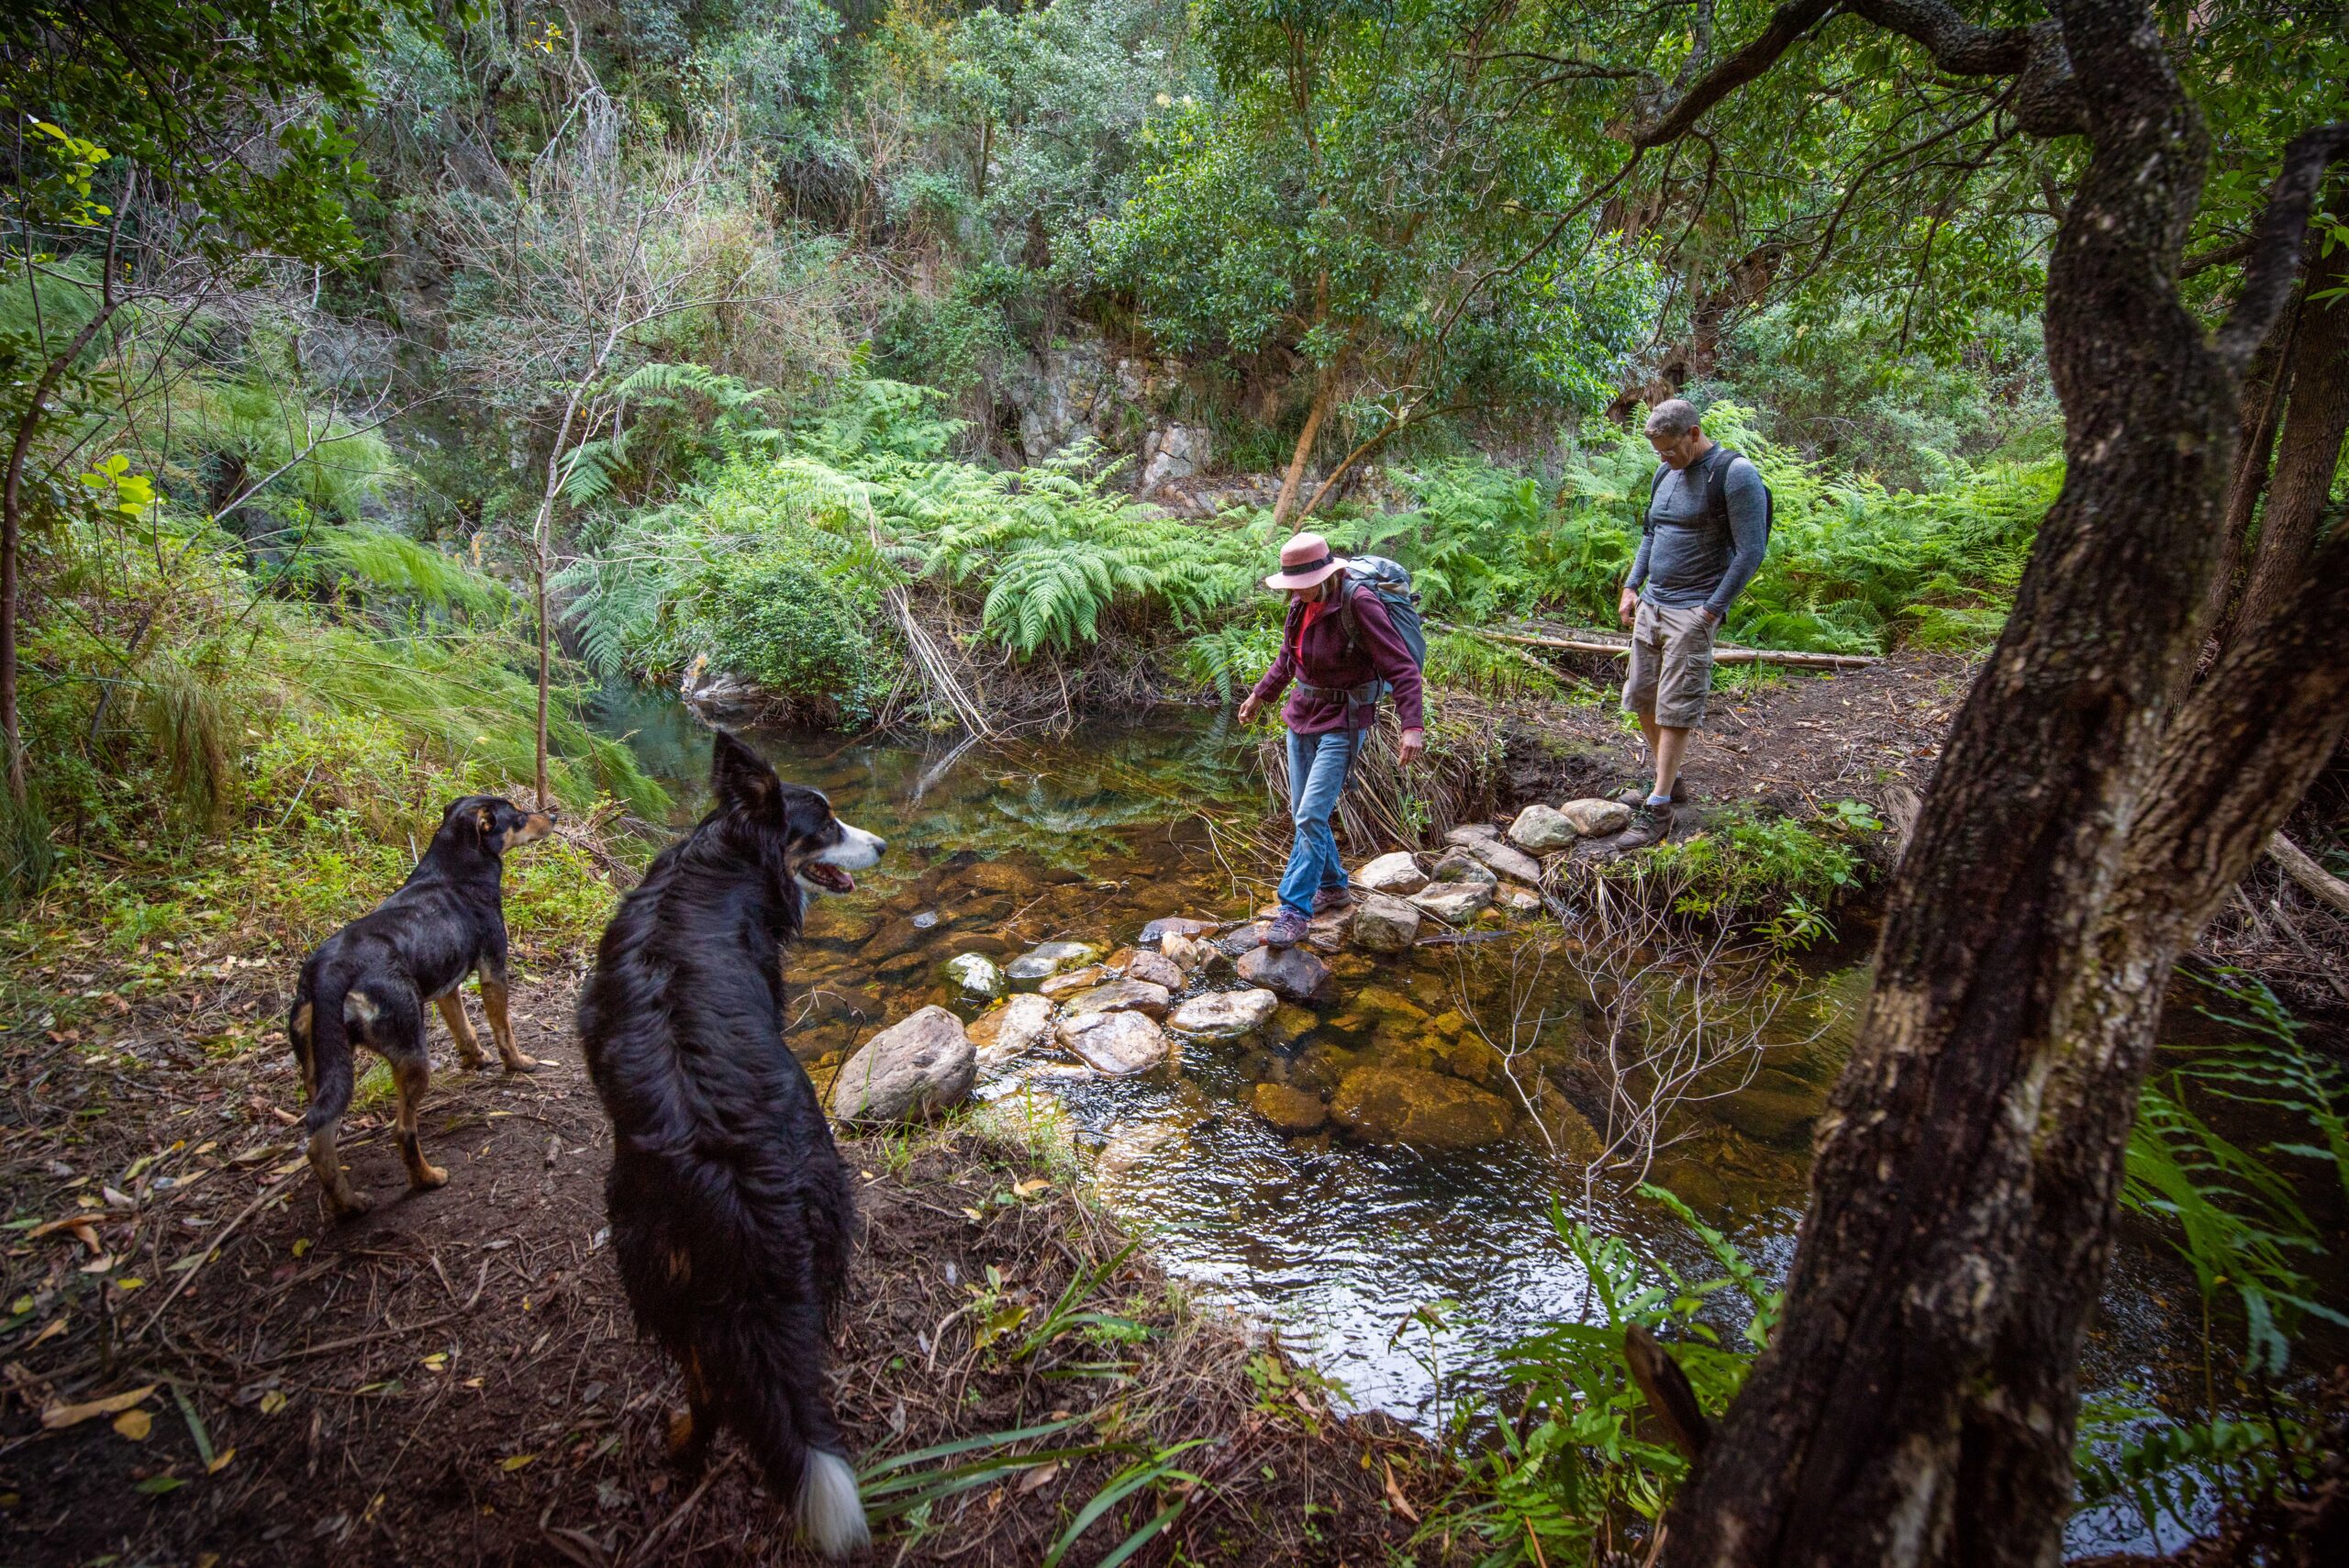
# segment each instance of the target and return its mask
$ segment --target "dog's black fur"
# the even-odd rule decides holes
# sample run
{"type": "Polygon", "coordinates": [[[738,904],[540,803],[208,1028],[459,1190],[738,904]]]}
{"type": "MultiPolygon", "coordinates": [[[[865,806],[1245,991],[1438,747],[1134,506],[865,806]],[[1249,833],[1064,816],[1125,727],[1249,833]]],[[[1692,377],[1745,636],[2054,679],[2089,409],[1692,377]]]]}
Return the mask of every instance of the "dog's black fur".
{"type": "Polygon", "coordinates": [[[398,1094],[397,1140],[414,1188],[439,1187],[448,1173],[424,1161],[416,1134],[417,1109],[429,1081],[423,1005],[438,1006],[467,1067],[486,1064],[457,990],[466,974],[476,973],[496,1047],[507,1072],[531,1072],[538,1064],[515,1047],[507,1017],[507,936],[502,910],[502,855],[544,836],[553,828],[552,813],[524,811],[503,798],[472,795],[451,803],[430,844],[404,884],[374,909],[330,936],[305,962],[288,1016],[288,1033],[305,1082],[309,1159],[335,1213],[345,1217],[365,1211],[370,1202],[351,1187],[338,1161],[334,1129],[353,1092],[353,1045],[373,1048],[390,1062],[398,1094]]]}
{"type": "Polygon", "coordinates": [[[852,1246],[853,1192],[810,1080],[783,1041],[782,947],[800,934],[806,882],[836,892],[854,887],[843,869],[877,860],[881,840],[840,822],[822,794],[783,783],[755,753],[721,730],[713,751],[713,808],[687,838],[659,855],[607,927],[578,1012],[585,1061],[616,1130],[607,1195],[613,1245],[636,1321],[680,1362],[690,1408],[672,1424],[671,1443],[690,1469],[699,1469],[720,1424],[740,1433],[778,1496],[795,1498],[809,1537],[833,1553],[863,1541],[865,1527],[825,1387],[824,1353],[846,1290],[852,1246]]]}

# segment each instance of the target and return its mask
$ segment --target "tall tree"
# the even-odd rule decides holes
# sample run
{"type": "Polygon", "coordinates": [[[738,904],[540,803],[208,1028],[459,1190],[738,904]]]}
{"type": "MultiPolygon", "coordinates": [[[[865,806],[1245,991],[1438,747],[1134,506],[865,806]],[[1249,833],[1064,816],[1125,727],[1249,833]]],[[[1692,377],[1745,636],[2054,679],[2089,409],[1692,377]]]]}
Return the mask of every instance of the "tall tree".
{"type": "Polygon", "coordinates": [[[1940,0],[1791,0],[1765,16],[1718,23],[1724,44],[1670,83],[1651,74],[1612,103],[1615,136],[1633,161],[1763,106],[1778,72],[1816,69],[1821,50],[1877,73],[1989,83],[2020,135],[2056,140],[2078,173],[2055,190],[2043,315],[2051,369],[2065,413],[2067,469],[2005,628],[1959,714],[1923,817],[1895,880],[1861,1033],[1819,1135],[1811,1193],[1779,1330],[1668,1517],[1665,1563],[2053,1563],[2069,1500],[2077,1355],[2105,1273],[2124,1144],[2172,964],[2339,742],[2349,716],[2349,665],[2331,630],[2349,610],[2349,536],[2315,542],[2270,603],[2250,613],[2208,680],[2189,680],[2204,639],[2246,368],[2293,292],[2319,181],[2349,150],[2332,84],[2299,93],[2303,129],[2269,165],[2264,194],[2217,214],[2233,230],[2232,290],[2204,319],[2181,284],[2189,239],[2247,185],[2236,164],[2211,188],[2212,140],[2176,61],[2231,17],[2228,6],[2157,13],[2143,0],[2054,0],[2048,17],[2011,26],[1978,27],[1940,0]]]}

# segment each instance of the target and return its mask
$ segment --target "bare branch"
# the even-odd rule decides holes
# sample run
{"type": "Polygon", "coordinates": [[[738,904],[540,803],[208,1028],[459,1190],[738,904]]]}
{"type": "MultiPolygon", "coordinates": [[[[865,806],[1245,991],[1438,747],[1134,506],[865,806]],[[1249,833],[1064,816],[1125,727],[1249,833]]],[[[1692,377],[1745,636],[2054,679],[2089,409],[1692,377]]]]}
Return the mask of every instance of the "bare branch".
{"type": "Polygon", "coordinates": [[[2349,123],[2335,123],[2304,132],[2288,142],[2254,231],[2237,301],[2218,333],[2218,348],[2232,368],[2239,373],[2266,337],[2287,303],[2301,269],[2305,234],[2320,183],[2328,166],[2349,157],[2349,123]]]}

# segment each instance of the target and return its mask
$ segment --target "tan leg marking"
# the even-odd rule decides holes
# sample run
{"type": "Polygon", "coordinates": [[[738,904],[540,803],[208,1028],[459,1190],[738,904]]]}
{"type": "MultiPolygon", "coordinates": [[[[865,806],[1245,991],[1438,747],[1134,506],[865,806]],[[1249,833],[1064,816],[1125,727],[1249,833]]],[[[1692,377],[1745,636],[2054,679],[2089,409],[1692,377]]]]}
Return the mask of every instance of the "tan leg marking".
{"type": "Polygon", "coordinates": [[[371,1202],[352,1187],[339,1161],[334,1130],[330,1126],[312,1135],[307,1145],[308,1160],[326,1194],[329,1207],[338,1218],[351,1218],[367,1211],[371,1202]]]}
{"type": "Polygon", "coordinates": [[[462,1064],[469,1069],[478,1070],[486,1065],[486,1060],[465,1009],[461,990],[454,989],[435,1000],[435,1005],[452,1036],[462,1064]]]}
{"type": "Polygon", "coordinates": [[[519,1051],[514,1041],[508,1016],[509,991],[504,984],[491,981],[485,974],[481,980],[481,992],[494,1039],[505,1070],[509,1073],[534,1073],[542,1063],[519,1051]]]}
{"type": "Polygon", "coordinates": [[[448,1171],[429,1164],[421,1154],[417,1129],[417,1107],[429,1082],[429,1067],[420,1059],[394,1063],[394,1078],[398,1094],[396,1129],[397,1140],[412,1186],[420,1189],[436,1188],[447,1183],[448,1171]]]}

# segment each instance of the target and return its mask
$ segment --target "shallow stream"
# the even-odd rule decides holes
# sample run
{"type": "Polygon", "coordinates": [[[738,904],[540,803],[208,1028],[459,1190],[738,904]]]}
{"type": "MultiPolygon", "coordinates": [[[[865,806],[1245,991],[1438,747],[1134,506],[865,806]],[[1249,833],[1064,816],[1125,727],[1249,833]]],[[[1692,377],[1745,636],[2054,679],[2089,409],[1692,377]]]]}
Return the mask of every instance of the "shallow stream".
{"type": "MultiPolygon", "coordinates": [[[[1363,1144],[1331,1131],[1286,1138],[1253,1109],[1253,1086],[1373,1062],[1471,1075],[1490,1065],[1445,1044],[1478,1025],[1494,1040],[1544,1016],[1543,1043],[1571,1044],[1588,1025],[1590,992],[1564,965],[1530,984],[1507,937],[1383,958],[1336,953],[1332,995],[1312,1009],[1284,1008],[1266,1043],[1184,1046],[1174,1071],[1123,1080],[1042,1062],[981,1092],[1050,1095],[1091,1154],[1097,1193],[1196,1293],[1273,1325],[1294,1351],[1368,1407],[1430,1427],[1442,1419],[1438,1390],[1460,1368],[1493,1368],[1493,1352],[1542,1323],[1595,1310],[1583,1271],[1553,1226],[1556,1205],[1698,1281],[1720,1273],[1685,1224],[1617,1178],[1591,1184],[1553,1157],[1528,1118],[1499,1142],[1438,1154],[1363,1144]]],[[[963,748],[761,729],[747,736],[787,779],[825,790],[841,816],[891,840],[887,856],[851,897],[825,901],[790,964],[796,1051],[818,1067],[926,1003],[962,1006],[941,965],[965,951],[1003,961],[1043,940],[1074,940],[1112,951],[1163,916],[1241,920],[1264,902],[1276,871],[1201,817],[1243,822],[1266,811],[1251,738],[1208,716],[1165,709],[1135,725],[1090,725],[1069,738],[963,748]]],[[[1784,1274],[1802,1209],[1809,1129],[1842,1060],[1866,980],[1854,948],[1789,972],[1760,1071],[1744,1090],[1686,1109],[1645,1178],[1677,1194],[1773,1279],[1784,1274]]],[[[2125,1237],[2084,1369],[2086,1385],[2190,1391],[2197,1298],[2189,1277],[2158,1244],[2125,1237]]],[[[698,807],[707,732],[677,705],[645,695],[608,698],[604,722],[680,793],[682,821],[698,807]]],[[[2074,1547],[2130,1542],[2130,1523],[2076,1519],[2074,1547]]]]}

